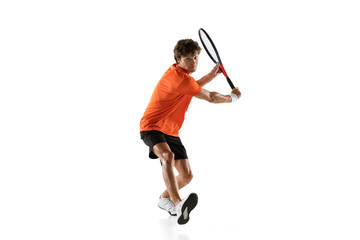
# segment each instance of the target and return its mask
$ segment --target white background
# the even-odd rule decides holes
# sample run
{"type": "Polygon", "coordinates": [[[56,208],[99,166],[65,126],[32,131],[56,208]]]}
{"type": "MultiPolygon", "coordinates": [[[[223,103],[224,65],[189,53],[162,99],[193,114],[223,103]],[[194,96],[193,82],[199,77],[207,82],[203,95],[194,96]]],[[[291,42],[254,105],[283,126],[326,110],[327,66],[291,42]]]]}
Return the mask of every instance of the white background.
{"type": "MultiPolygon", "coordinates": [[[[187,1],[1,1],[0,9],[0,239],[165,239],[169,240],[220,239],[360,239],[359,151],[360,141],[359,90],[360,70],[360,10],[357,1],[279,1],[187,1]],[[147,159],[147,149],[139,137],[139,122],[154,87],[164,72],[173,62],[173,48],[178,39],[191,38],[198,41],[197,30],[201,27],[207,30],[216,44],[228,73],[243,95],[237,103],[213,105],[193,98],[180,135],[187,149],[194,174],[193,182],[180,192],[183,197],[193,191],[199,194],[199,205],[192,213],[190,223],[179,227],[175,221],[157,207],[157,198],[164,188],[159,162],[147,159]]],[[[213,64],[203,50],[195,79],[200,78],[211,70],[213,64]]],[[[226,94],[231,91],[222,75],[204,88],[226,94]]]]}

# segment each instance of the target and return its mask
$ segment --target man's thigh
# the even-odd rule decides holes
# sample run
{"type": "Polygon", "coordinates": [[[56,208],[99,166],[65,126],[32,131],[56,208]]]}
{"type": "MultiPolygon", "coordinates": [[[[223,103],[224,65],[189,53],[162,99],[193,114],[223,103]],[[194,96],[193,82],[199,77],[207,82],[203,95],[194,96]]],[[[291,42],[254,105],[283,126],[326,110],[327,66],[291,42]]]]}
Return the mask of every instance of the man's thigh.
{"type": "Polygon", "coordinates": [[[155,144],[152,150],[155,154],[155,155],[161,159],[164,153],[171,152],[171,150],[169,146],[166,142],[161,142],[156,144],[155,144]]]}
{"type": "Polygon", "coordinates": [[[188,159],[179,159],[175,161],[175,167],[180,175],[187,175],[191,174],[191,169],[190,164],[188,159]]]}

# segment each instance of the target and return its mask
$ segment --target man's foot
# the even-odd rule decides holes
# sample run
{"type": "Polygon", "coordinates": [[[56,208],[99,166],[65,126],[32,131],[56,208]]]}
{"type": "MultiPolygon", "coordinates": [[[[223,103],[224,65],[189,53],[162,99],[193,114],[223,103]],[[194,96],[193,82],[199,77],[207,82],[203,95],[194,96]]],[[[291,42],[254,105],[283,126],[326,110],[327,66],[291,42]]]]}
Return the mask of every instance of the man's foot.
{"type": "Polygon", "coordinates": [[[175,206],[171,199],[169,198],[163,198],[160,194],[160,197],[158,203],[158,207],[166,211],[172,216],[176,216],[176,211],[175,206]]]}
{"type": "Polygon", "coordinates": [[[189,220],[190,216],[189,215],[192,210],[196,207],[198,200],[198,198],[197,194],[193,193],[192,193],[187,197],[185,198],[175,207],[178,218],[177,223],[183,225],[181,224],[186,224],[189,220]]]}

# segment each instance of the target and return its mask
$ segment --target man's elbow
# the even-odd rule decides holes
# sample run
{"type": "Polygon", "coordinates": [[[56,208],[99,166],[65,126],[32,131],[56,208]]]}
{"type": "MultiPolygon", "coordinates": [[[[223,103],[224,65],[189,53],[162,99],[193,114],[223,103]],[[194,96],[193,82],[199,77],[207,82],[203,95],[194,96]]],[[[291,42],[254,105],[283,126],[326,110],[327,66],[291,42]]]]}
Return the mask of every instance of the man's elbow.
{"type": "Polygon", "coordinates": [[[209,97],[207,100],[209,101],[207,102],[214,103],[215,103],[217,99],[217,94],[219,93],[215,92],[210,92],[209,97]]]}

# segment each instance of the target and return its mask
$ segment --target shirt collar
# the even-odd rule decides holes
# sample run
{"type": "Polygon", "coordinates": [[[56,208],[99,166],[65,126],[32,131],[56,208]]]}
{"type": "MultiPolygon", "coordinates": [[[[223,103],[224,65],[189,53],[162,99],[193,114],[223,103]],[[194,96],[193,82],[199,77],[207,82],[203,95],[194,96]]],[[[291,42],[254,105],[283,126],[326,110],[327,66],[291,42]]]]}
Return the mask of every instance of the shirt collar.
{"type": "Polygon", "coordinates": [[[176,63],[173,64],[173,65],[175,68],[180,70],[186,73],[186,74],[190,74],[190,71],[187,70],[182,68],[176,63]]]}

